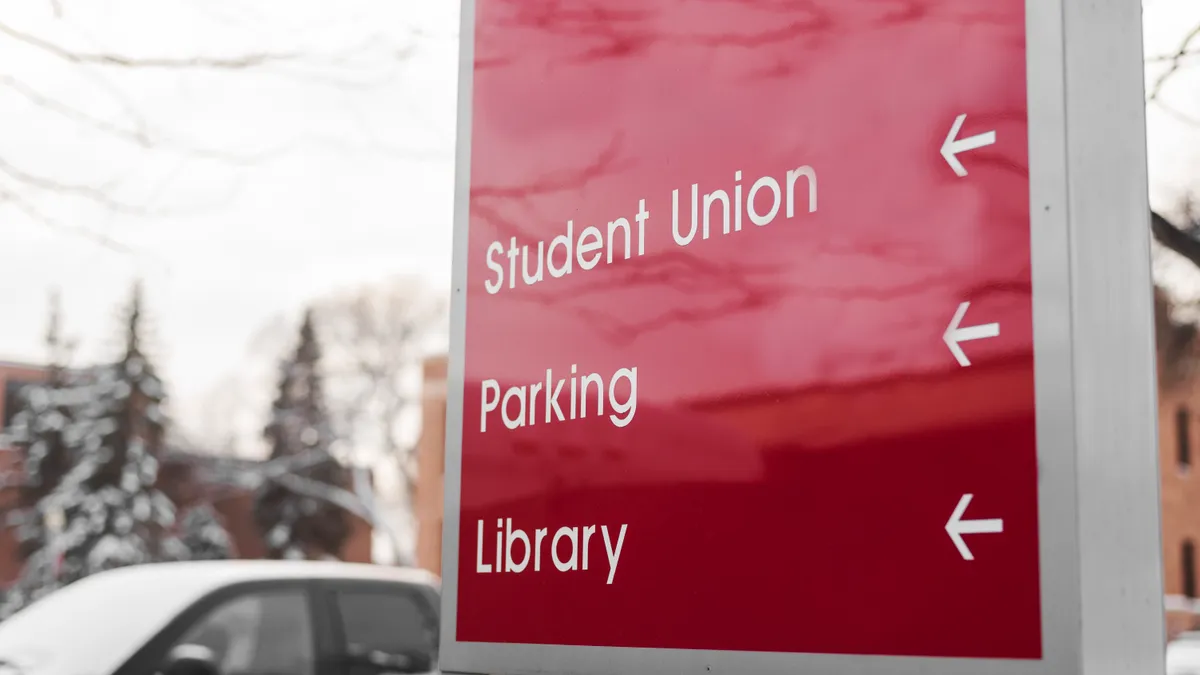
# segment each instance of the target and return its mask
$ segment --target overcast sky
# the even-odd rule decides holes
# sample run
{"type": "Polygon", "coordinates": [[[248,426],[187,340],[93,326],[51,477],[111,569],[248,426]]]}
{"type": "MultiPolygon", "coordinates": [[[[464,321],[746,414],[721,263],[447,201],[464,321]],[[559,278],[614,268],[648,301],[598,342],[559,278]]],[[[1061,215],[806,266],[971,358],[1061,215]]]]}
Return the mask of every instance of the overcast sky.
{"type": "MultiPolygon", "coordinates": [[[[1200,120],[1200,68],[1183,69],[1173,77],[1160,95],[1168,107],[1152,104],[1148,107],[1147,120],[1150,161],[1151,195],[1157,206],[1164,207],[1176,200],[1187,189],[1196,187],[1196,161],[1200,154],[1200,127],[1180,119],[1171,109],[1200,120]]],[[[1152,57],[1175,53],[1190,30],[1200,23],[1200,4],[1183,0],[1144,0],[1144,37],[1147,56],[1152,57]]],[[[1148,68],[1147,87],[1152,89],[1162,69],[1152,65],[1148,68]]],[[[1200,66],[1200,60],[1194,60],[1194,66],[1200,66]]]]}
{"type": "MultiPolygon", "coordinates": [[[[42,189],[0,170],[0,191],[16,192],[21,202],[0,200],[0,288],[4,293],[0,359],[40,361],[48,291],[61,289],[68,333],[80,340],[80,362],[114,354],[115,309],[126,297],[131,279],[143,278],[154,322],[155,353],[170,385],[176,415],[186,427],[199,424],[201,403],[232,373],[244,367],[251,338],[273,315],[294,311],[311,297],[399,273],[417,274],[442,293],[449,287],[458,16],[457,3],[447,0],[62,0],[59,18],[51,0],[29,0],[0,7],[0,24],[79,53],[111,53],[134,57],[244,56],[248,54],[304,52],[310,58],[241,71],[81,67],[44,48],[0,34],[0,162],[30,178],[51,178],[69,191],[42,189]],[[101,232],[132,252],[115,251],[32,220],[34,210],[61,228],[101,232]],[[80,186],[105,187],[105,200],[148,205],[152,214],[116,212],[80,186]],[[124,138],[141,132],[153,142],[150,151],[124,138]],[[239,156],[214,160],[198,150],[239,156]]],[[[1200,154],[1200,129],[1152,104],[1148,114],[1152,200],[1168,209],[1192,186],[1200,154]]],[[[1193,0],[1146,0],[1146,53],[1172,52],[1190,27],[1200,22],[1200,4],[1193,0]]],[[[1176,77],[1161,95],[1175,110],[1200,117],[1200,67],[1176,77]]]]}
{"type": "Polygon", "coordinates": [[[0,191],[16,192],[21,202],[1,203],[0,289],[4,291],[4,319],[0,324],[0,359],[41,361],[48,289],[61,288],[67,332],[80,341],[77,362],[113,355],[116,311],[134,278],[143,278],[153,324],[155,353],[170,387],[177,419],[195,426],[198,402],[244,362],[252,335],[280,311],[293,311],[311,297],[399,273],[418,274],[441,293],[449,286],[458,15],[456,3],[424,0],[60,0],[61,17],[55,17],[53,1],[29,1],[0,7],[0,25],[81,53],[109,53],[138,58],[304,53],[307,57],[245,70],[127,68],[103,65],[83,68],[46,49],[0,34],[0,191]],[[101,232],[133,252],[118,252],[31,220],[30,208],[62,228],[101,232]],[[147,204],[151,214],[117,212],[77,186],[103,186],[117,206],[147,204]],[[14,166],[22,173],[64,184],[69,191],[40,189],[2,169],[14,166]],[[143,129],[155,148],[147,150],[124,138],[143,129]]]}

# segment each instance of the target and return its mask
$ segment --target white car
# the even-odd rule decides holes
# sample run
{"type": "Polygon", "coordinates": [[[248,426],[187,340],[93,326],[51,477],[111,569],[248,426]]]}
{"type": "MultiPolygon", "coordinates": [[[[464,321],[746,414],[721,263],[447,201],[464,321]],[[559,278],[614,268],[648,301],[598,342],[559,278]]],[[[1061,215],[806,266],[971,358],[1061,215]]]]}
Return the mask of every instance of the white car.
{"type": "Polygon", "coordinates": [[[1166,654],[1166,675],[1200,675],[1200,633],[1191,632],[1180,635],[1169,643],[1166,654]]]}
{"type": "Polygon", "coordinates": [[[53,593],[0,624],[0,675],[380,675],[396,673],[436,673],[440,603],[437,579],[421,571],[388,567],[330,562],[219,561],[132,566],[95,575],[53,593]]]}

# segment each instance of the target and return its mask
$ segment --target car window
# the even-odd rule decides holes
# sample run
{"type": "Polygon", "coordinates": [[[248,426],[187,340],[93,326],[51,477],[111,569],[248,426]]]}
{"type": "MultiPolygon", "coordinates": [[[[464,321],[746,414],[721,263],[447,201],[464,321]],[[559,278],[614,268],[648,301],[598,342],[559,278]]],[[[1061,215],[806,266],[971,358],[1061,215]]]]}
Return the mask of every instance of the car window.
{"type": "Polygon", "coordinates": [[[312,620],[305,593],[301,590],[282,590],[251,593],[226,601],[209,612],[190,628],[176,644],[200,645],[213,650],[221,675],[313,675],[315,666],[312,620]]]}
{"type": "Polygon", "coordinates": [[[343,591],[336,593],[336,601],[341,619],[346,652],[344,660],[347,675],[371,675],[377,673],[423,673],[433,671],[436,661],[438,618],[430,606],[416,591],[398,590],[393,591],[364,590],[360,591],[343,591]]]}

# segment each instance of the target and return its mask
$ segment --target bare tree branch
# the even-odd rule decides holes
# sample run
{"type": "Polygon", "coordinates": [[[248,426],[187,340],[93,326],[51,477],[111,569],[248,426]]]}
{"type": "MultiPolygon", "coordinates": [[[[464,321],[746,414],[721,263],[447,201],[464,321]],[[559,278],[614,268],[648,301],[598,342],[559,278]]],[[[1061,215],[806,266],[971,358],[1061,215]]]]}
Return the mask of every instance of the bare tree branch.
{"type": "Polygon", "coordinates": [[[1200,56],[1200,50],[1188,50],[1188,51],[1167,55],[1149,56],[1144,59],[1146,64],[1173,63],[1182,60],[1188,60],[1192,58],[1200,56]]]}
{"type": "Polygon", "coordinates": [[[69,226],[44,213],[26,199],[12,191],[0,187],[0,207],[6,204],[10,204],[34,222],[61,233],[91,241],[106,249],[119,253],[133,255],[137,253],[134,249],[112,237],[90,229],[69,226]]]}
{"type": "Polygon", "coordinates": [[[440,328],[447,316],[446,299],[431,294],[424,286],[411,279],[398,279],[388,283],[360,288],[348,294],[332,297],[318,305],[317,315],[326,348],[326,377],[333,409],[345,434],[357,445],[374,441],[386,456],[396,462],[410,500],[415,484],[415,471],[400,423],[402,414],[416,399],[415,393],[410,391],[405,377],[418,363],[422,341],[440,328]]]}
{"type": "Polygon", "coordinates": [[[302,55],[295,53],[256,53],[227,57],[194,56],[181,58],[159,57],[133,57],[110,53],[75,52],[49,40],[18,30],[0,21],[0,33],[72,64],[133,68],[174,69],[203,69],[244,70],[275,62],[294,60],[302,55]]]}
{"type": "Polygon", "coordinates": [[[1157,212],[1152,211],[1150,215],[1150,222],[1152,234],[1155,240],[1167,248],[1178,254],[1200,268],[1200,241],[1193,234],[1197,229],[1193,226],[1188,228],[1187,230],[1177,227],[1157,212]]]}
{"type": "Polygon", "coordinates": [[[161,212],[155,211],[140,205],[116,199],[111,194],[111,186],[95,186],[60,182],[47,177],[26,172],[22,170],[0,157],[0,172],[9,175],[13,180],[41,190],[75,196],[95,203],[115,213],[142,216],[165,215],[161,212]]]}
{"type": "MultiPolygon", "coordinates": [[[[331,145],[341,144],[359,151],[354,138],[322,139],[319,133],[300,135],[256,149],[228,149],[173,137],[170,132],[151,125],[137,103],[113,79],[128,71],[231,72],[255,72],[275,78],[337,87],[342,90],[369,90],[386,84],[400,72],[396,65],[410,57],[414,46],[374,32],[337,50],[310,50],[299,47],[277,51],[264,50],[230,54],[160,55],[128,54],[99,47],[87,49],[0,19],[0,40],[29,48],[59,61],[75,74],[89,80],[120,108],[115,116],[91,111],[91,106],[52,94],[39,80],[23,77],[16,68],[23,63],[20,59],[5,64],[5,72],[0,72],[0,93],[7,92],[59,119],[148,153],[168,153],[186,158],[225,163],[238,167],[250,166],[278,158],[312,144],[331,145]]],[[[54,224],[40,202],[64,196],[82,200],[111,215],[154,217],[179,214],[150,208],[153,196],[140,191],[119,195],[109,175],[91,184],[75,182],[0,151],[0,179],[11,179],[0,184],[9,193],[5,201],[34,221],[60,232],[81,235],[115,250],[128,249],[105,236],[86,234],[86,229],[54,224]]],[[[394,146],[373,137],[364,139],[361,149],[389,157],[408,158],[419,151],[394,146]]],[[[62,0],[48,0],[55,17],[61,18],[65,9],[62,0]]]]}
{"type": "Polygon", "coordinates": [[[1200,37],[1200,26],[1196,26],[1186,35],[1175,54],[1165,57],[1161,57],[1156,62],[1170,62],[1170,67],[1157,78],[1148,95],[1148,100],[1154,100],[1158,98],[1167,81],[1180,69],[1190,53],[1194,42],[1200,37]]]}
{"type": "Polygon", "coordinates": [[[1178,121],[1190,126],[1195,126],[1200,127],[1200,119],[1184,113],[1173,106],[1165,102],[1163,98],[1159,97],[1150,102],[1178,121]]]}
{"type": "MultiPolygon", "coordinates": [[[[8,88],[35,105],[84,126],[144,149],[157,149],[173,152],[193,158],[214,160],[242,166],[249,166],[282,156],[304,145],[319,145],[336,148],[342,151],[359,151],[363,150],[338,139],[311,136],[301,137],[268,149],[249,152],[237,152],[192,146],[169,139],[151,135],[144,121],[130,128],[98,118],[41,92],[23,81],[11,75],[0,74],[0,87],[8,88]]],[[[368,150],[390,156],[408,158],[421,155],[421,151],[402,148],[394,148],[376,140],[368,150]]]]}
{"type": "Polygon", "coordinates": [[[0,74],[0,85],[17,93],[35,105],[96,130],[144,147],[149,147],[151,142],[144,128],[129,129],[95,117],[43,94],[34,88],[13,76],[0,74]]]}

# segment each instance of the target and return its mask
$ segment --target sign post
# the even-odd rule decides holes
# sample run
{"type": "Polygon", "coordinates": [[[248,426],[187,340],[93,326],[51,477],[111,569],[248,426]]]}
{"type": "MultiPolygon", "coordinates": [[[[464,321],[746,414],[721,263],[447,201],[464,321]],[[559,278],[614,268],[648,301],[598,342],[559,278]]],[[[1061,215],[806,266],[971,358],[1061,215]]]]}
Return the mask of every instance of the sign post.
{"type": "Polygon", "coordinates": [[[830,674],[1027,675],[1161,672],[1164,646],[1139,6],[1125,1],[1007,0],[976,2],[593,0],[574,2],[464,0],[445,487],[442,671],[491,675],[830,674]]]}

